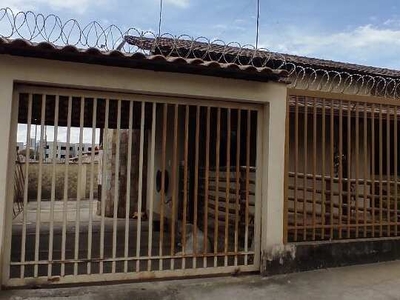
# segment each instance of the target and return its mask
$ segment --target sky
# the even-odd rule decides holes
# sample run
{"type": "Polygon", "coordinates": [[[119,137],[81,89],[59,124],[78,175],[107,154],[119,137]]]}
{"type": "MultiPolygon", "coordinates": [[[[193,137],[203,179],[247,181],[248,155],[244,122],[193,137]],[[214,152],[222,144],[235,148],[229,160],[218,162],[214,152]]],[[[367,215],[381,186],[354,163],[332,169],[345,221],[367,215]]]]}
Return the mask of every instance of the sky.
{"type": "MultiPolygon", "coordinates": [[[[319,0],[261,0],[260,36],[259,45],[270,50],[287,53],[390,68],[400,70],[400,4],[398,0],[337,0],[333,1],[319,0]]],[[[242,44],[255,44],[256,0],[163,0],[163,13],[162,32],[177,35],[185,34],[195,37],[203,36],[211,39],[220,39],[226,42],[238,42],[242,44]]],[[[159,0],[3,0],[1,5],[10,7],[17,11],[31,10],[37,13],[58,15],[64,20],[74,18],[82,25],[94,20],[105,26],[113,23],[124,29],[132,27],[158,32],[159,12],[159,0]]]]}
{"type": "MultiPolygon", "coordinates": [[[[337,0],[333,1],[321,0],[261,0],[261,6],[259,46],[273,51],[368,65],[400,70],[400,2],[396,0],[337,0]]],[[[226,43],[233,42],[254,45],[256,32],[256,0],[163,0],[163,14],[161,32],[177,36],[186,34],[192,37],[205,37],[211,40],[220,39],[226,43]]],[[[64,22],[72,18],[77,20],[83,27],[88,23],[95,20],[105,27],[114,24],[124,30],[133,27],[139,30],[158,32],[160,0],[1,0],[1,7],[11,7],[15,12],[31,10],[37,13],[58,15],[64,22]]],[[[0,35],[5,26],[0,16],[0,35]]]]}

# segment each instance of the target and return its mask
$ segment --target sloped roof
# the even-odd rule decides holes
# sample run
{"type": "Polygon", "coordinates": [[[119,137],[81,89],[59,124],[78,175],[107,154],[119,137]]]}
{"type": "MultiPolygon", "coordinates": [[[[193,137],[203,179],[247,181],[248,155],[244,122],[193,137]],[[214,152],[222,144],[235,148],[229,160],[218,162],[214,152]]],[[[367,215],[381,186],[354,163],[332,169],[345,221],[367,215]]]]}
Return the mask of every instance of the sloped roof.
{"type": "Polygon", "coordinates": [[[286,70],[274,69],[268,66],[262,67],[246,66],[233,63],[222,63],[195,58],[183,58],[156,54],[146,55],[142,53],[136,53],[128,54],[117,50],[111,51],[102,51],[96,48],[79,49],[71,45],[65,46],[56,46],[47,42],[35,43],[20,39],[11,40],[11,39],[0,38],[0,54],[7,54],[19,56],[41,58],[47,59],[114,66],[171,72],[194,74],[250,80],[259,81],[267,81],[272,80],[277,81],[281,78],[289,76],[286,70]]]}
{"type": "Polygon", "coordinates": [[[321,69],[344,72],[348,72],[354,74],[400,78],[400,70],[396,70],[334,61],[287,54],[275,52],[268,52],[264,50],[259,50],[237,47],[229,45],[222,45],[189,40],[179,40],[168,38],[148,38],[142,37],[128,36],[124,39],[129,43],[143,49],[158,53],[164,52],[177,55],[178,53],[182,56],[188,56],[205,57],[202,59],[219,58],[225,62],[241,60],[245,63],[246,59],[251,59],[254,65],[265,63],[265,59],[269,59],[266,65],[272,68],[276,68],[284,61],[287,63],[292,63],[298,66],[309,67],[316,69],[321,69]]]}

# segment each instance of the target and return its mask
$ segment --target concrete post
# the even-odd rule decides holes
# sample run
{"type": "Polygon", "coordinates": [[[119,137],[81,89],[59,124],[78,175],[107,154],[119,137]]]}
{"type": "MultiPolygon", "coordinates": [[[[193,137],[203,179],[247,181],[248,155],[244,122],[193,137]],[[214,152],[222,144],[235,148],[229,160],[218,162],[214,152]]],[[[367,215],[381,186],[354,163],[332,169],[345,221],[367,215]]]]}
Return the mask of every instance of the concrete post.
{"type": "Polygon", "coordinates": [[[261,273],[267,274],[269,264],[277,258],[279,259],[286,251],[283,238],[284,230],[284,190],[285,168],[285,147],[286,125],[286,112],[287,90],[285,85],[279,84],[270,84],[271,88],[266,95],[268,102],[264,110],[264,124],[262,125],[263,135],[263,147],[262,151],[263,161],[262,208],[262,223],[261,246],[261,273]]]}
{"type": "MultiPolygon", "coordinates": [[[[103,142],[104,153],[103,156],[103,163],[105,166],[105,189],[104,199],[106,204],[105,209],[105,217],[113,217],[114,211],[115,185],[118,184],[118,209],[117,216],[124,219],[128,202],[130,206],[130,217],[132,217],[137,210],[138,198],[139,164],[140,142],[140,130],[136,129],[132,129],[131,170],[131,174],[127,173],[129,135],[129,131],[125,129],[120,129],[120,146],[118,183],[116,181],[115,165],[117,160],[116,154],[117,136],[118,133],[116,129],[109,129],[104,131],[105,136],[103,142]],[[127,179],[129,175],[131,181],[130,192],[130,199],[126,199],[126,195],[127,179]]],[[[144,212],[146,208],[146,201],[147,155],[148,142],[147,139],[147,133],[145,133],[144,146],[143,171],[143,184],[142,189],[143,193],[142,202],[144,212]]]]}
{"type": "Polygon", "coordinates": [[[0,259],[2,270],[0,273],[0,282],[3,283],[8,276],[9,270],[3,266],[9,266],[3,262],[9,262],[10,256],[10,249],[9,249],[11,234],[6,232],[7,225],[12,219],[12,199],[8,199],[9,194],[13,189],[11,185],[14,177],[11,171],[11,167],[15,162],[11,155],[14,153],[12,148],[13,144],[8,141],[16,139],[15,130],[11,132],[12,117],[17,117],[16,113],[12,114],[13,101],[13,82],[8,78],[2,78],[1,73],[0,76],[0,147],[0,155],[3,159],[0,160],[0,259]]]}

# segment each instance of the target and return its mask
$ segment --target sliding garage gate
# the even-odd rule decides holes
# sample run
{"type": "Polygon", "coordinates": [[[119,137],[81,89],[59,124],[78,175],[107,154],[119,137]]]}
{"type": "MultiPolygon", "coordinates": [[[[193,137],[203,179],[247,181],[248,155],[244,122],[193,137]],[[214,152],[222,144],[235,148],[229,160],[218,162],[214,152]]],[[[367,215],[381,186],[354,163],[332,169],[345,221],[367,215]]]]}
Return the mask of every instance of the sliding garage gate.
{"type": "MultiPolygon", "coordinates": [[[[6,252],[3,273],[3,284],[9,286],[88,282],[201,275],[253,271],[259,270],[260,252],[260,188],[261,176],[256,176],[260,165],[260,136],[257,132],[261,117],[258,106],[239,103],[228,103],[160,97],[29,86],[17,86],[14,98],[14,132],[11,143],[18,143],[15,170],[19,172],[17,190],[21,196],[17,205],[23,209],[15,215],[10,201],[7,223],[6,252]]],[[[10,191],[9,199],[15,199],[10,191]]]]}

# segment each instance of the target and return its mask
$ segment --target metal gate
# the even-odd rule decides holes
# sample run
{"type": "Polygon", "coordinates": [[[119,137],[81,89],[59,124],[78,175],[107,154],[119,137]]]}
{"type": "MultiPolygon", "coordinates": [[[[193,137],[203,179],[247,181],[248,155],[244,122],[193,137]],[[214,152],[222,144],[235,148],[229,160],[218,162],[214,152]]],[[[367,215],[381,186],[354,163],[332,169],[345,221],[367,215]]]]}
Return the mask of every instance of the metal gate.
{"type": "Polygon", "coordinates": [[[17,152],[24,180],[23,210],[14,220],[11,214],[7,221],[6,249],[2,284],[9,286],[144,279],[229,273],[259,270],[260,252],[260,188],[261,176],[256,173],[260,163],[261,135],[256,131],[261,121],[258,106],[247,104],[66,89],[25,85],[16,87],[14,100],[15,132],[12,142],[17,141],[23,149],[17,152]]]}
{"type": "Polygon", "coordinates": [[[351,96],[334,99],[320,97],[316,95],[304,96],[295,94],[289,97],[288,154],[288,170],[286,182],[286,232],[287,242],[293,242],[398,237],[400,230],[399,197],[400,193],[398,176],[399,172],[399,119],[400,109],[398,101],[374,97],[361,97],[351,96]]]}

